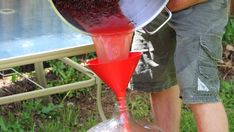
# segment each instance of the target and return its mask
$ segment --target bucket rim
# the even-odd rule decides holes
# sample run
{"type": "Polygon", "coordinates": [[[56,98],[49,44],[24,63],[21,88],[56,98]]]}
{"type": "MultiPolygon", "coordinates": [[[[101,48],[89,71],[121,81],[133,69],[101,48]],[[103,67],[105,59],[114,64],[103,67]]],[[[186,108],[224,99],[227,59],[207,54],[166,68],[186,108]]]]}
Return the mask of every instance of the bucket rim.
{"type": "MultiPolygon", "coordinates": [[[[110,36],[116,34],[114,35],[118,34],[125,33],[127,32],[132,33],[142,28],[147,25],[157,17],[162,11],[166,6],[168,4],[169,0],[163,0],[164,2],[157,11],[155,11],[154,15],[153,15],[146,21],[140,25],[136,27],[134,26],[133,30],[128,31],[124,32],[120,32],[108,33],[104,33],[101,35],[106,36],[110,36]]],[[[93,33],[95,34],[92,34],[88,32],[81,30],[78,28],[74,26],[64,18],[60,12],[58,11],[53,2],[53,0],[48,0],[52,8],[56,14],[62,21],[63,22],[70,27],[76,31],[78,31],[80,33],[91,36],[98,36],[100,35],[93,33]]]]}
{"type": "Polygon", "coordinates": [[[90,35],[90,33],[84,31],[79,29],[80,28],[77,28],[67,21],[61,14],[57,9],[54,4],[53,1],[54,0],[48,0],[52,8],[56,14],[62,21],[63,22],[70,27],[76,31],[79,31],[77,32],[87,35],[91,36],[90,35]]]}
{"type": "Polygon", "coordinates": [[[155,12],[153,16],[149,17],[151,18],[149,19],[140,25],[141,26],[135,27],[135,31],[140,29],[147,25],[157,17],[162,11],[166,6],[168,4],[169,0],[164,0],[164,2],[160,8],[155,12]]]}

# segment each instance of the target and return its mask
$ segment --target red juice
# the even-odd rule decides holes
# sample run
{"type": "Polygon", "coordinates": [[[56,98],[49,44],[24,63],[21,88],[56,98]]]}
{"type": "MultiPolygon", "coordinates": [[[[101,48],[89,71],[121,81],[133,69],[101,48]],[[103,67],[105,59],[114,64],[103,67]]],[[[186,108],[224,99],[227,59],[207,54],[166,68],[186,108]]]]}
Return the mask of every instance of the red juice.
{"type": "MultiPolygon", "coordinates": [[[[122,14],[119,4],[119,0],[52,0],[55,6],[63,17],[70,23],[77,28],[91,34],[94,44],[98,58],[99,64],[110,64],[106,62],[111,62],[120,60],[127,59],[129,54],[130,46],[134,29],[134,26],[131,21],[122,14]]],[[[124,96],[123,98],[117,97],[120,108],[120,117],[122,117],[124,122],[124,127],[126,132],[129,131],[129,124],[126,109],[125,94],[126,96],[126,86],[124,88],[117,86],[121,84],[116,84],[112,89],[115,92],[116,96],[120,96],[118,93],[124,93],[122,96],[124,96]],[[118,87],[116,90],[114,87],[118,87]]]]}
{"type": "Polygon", "coordinates": [[[126,59],[128,56],[134,28],[134,26],[130,20],[123,15],[119,6],[119,0],[53,0],[54,4],[62,16],[70,23],[77,28],[82,30],[91,34],[99,61],[101,63],[126,59]]]}

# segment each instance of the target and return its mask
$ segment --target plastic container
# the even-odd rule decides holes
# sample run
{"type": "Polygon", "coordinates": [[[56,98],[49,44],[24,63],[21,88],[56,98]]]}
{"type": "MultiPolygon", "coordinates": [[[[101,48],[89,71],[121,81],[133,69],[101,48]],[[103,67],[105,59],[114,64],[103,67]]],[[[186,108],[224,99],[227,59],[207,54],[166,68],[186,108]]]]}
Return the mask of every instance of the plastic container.
{"type": "MultiPolygon", "coordinates": [[[[121,119],[117,118],[113,118],[111,119],[110,119],[106,121],[102,122],[95,126],[89,129],[87,132],[125,132],[124,130],[123,123],[121,123],[121,119]]],[[[130,127],[134,128],[128,131],[129,132],[162,132],[162,131],[159,127],[155,126],[150,126],[146,125],[142,126],[136,123],[133,123],[135,124],[130,127]]]]}
{"type": "Polygon", "coordinates": [[[127,109],[125,99],[123,100],[118,100],[118,109],[119,110],[115,109],[116,112],[117,110],[119,114],[111,119],[108,120],[100,123],[97,125],[89,129],[88,132],[162,132],[162,131],[159,127],[155,126],[145,125],[141,125],[133,121],[129,115],[127,111],[127,109]]]}
{"type": "MultiPolygon", "coordinates": [[[[54,10],[61,19],[66,23],[75,29],[85,34],[91,35],[93,40],[96,52],[99,59],[100,63],[105,63],[113,61],[118,61],[122,60],[127,59],[130,48],[132,37],[134,31],[143,27],[152,21],[156,17],[158,16],[161,11],[165,8],[169,0],[114,0],[104,1],[68,0],[65,1],[61,0],[49,0],[54,10]]],[[[170,15],[166,21],[160,26],[155,30],[152,31],[144,30],[149,33],[153,34],[159,30],[170,19],[171,15],[170,10],[166,9],[170,15]]]]}
{"type": "MultiPolygon", "coordinates": [[[[164,25],[168,22],[171,17],[172,14],[171,13],[166,7],[166,6],[169,1],[170,0],[119,0],[118,4],[122,13],[134,26],[134,30],[137,30],[142,28],[148,24],[162,12],[162,10],[166,8],[167,13],[168,11],[169,16],[167,20],[157,29],[154,31],[150,31],[150,33],[154,33],[157,31],[164,25]]],[[[90,34],[90,32],[86,30],[88,29],[83,28],[83,24],[81,23],[74,23],[78,20],[74,20],[74,17],[68,16],[66,16],[73,13],[68,12],[63,14],[61,10],[64,10],[60,8],[55,4],[54,5],[55,0],[49,0],[50,4],[51,2],[52,7],[58,16],[66,23],[70,26],[82,33],[86,34],[90,34]]],[[[96,18],[95,14],[93,17],[94,21],[96,18]]],[[[85,13],[82,15],[86,15],[85,13]]]]}

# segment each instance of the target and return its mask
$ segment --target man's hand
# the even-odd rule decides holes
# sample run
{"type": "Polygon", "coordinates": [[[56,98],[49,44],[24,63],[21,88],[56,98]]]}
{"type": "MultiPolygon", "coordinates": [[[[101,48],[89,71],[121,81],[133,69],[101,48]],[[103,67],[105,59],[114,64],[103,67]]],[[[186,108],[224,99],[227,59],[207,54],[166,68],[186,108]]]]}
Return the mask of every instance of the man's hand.
{"type": "Polygon", "coordinates": [[[167,7],[171,10],[170,11],[174,12],[182,10],[190,7],[194,5],[208,1],[209,0],[170,0],[168,4],[167,3],[167,7]]]}

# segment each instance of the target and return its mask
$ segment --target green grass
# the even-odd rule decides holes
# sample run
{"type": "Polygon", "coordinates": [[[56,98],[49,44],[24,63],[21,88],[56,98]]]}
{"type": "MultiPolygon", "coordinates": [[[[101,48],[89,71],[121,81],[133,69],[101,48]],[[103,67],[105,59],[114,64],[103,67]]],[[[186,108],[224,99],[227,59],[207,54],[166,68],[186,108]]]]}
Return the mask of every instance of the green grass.
{"type": "Polygon", "coordinates": [[[181,113],[181,123],[180,128],[181,132],[196,132],[197,129],[196,128],[195,120],[194,120],[192,112],[188,109],[186,108],[182,108],[181,113]]]}
{"type": "MultiPolygon", "coordinates": [[[[92,110],[85,113],[81,113],[81,108],[77,105],[67,102],[63,102],[61,103],[44,105],[39,99],[23,101],[17,111],[12,111],[8,112],[1,106],[0,113],[0,132],[29,132],[40,131],[44,132],[48,131],[55,132],[74,132],[72,131],[81,132],[86,132],[88,129],[97,124],[101,121],[96,109],[92,109],[92,110]],[[82,114],[86,114],[86,118],[81,120],[82,114]]],[[[128,106],[131,114],[137,122],[143,119],[147,121],[151,121],[150,108],[148,97],[148,95],[144,94],[138,94],[133,97],[128,99],[128,106]]],[[[221,83],[221,88],[220,95],[221,97],[228,115],[229,124],[231,132],[234,131],[234,126],[230,124],[234,124],[234,80],[227,81],[222,80],[221,83]]],[[[181,116],[181,132],[196,132],[196,127],[192,112],[183,106],[181,116]]],[[[89,92],[82,93],[88,98],[94,99],[93,97],[89,97],[89,92]]],[[[106,92],[103,92],[103,93],[105,97],[106,92]]]]}
{"type": "Polygon", "coordinates": [[[223,37],[223,44],[224,46],[228,44],[234,44],[234,19],[229,19],[228,23],[226,27],[226,31],[223,37]]]}
{"type": "Polygon", "coordinates": [[[221,90],[220,95],[222,99],[224,105],[227,113],[228,114],[228,118],[230,130],[230,132],[234,132],[234,124],[233,126],[234,122],[234,80],[231,80],[227,81],[221,81],[221,90]]]}

